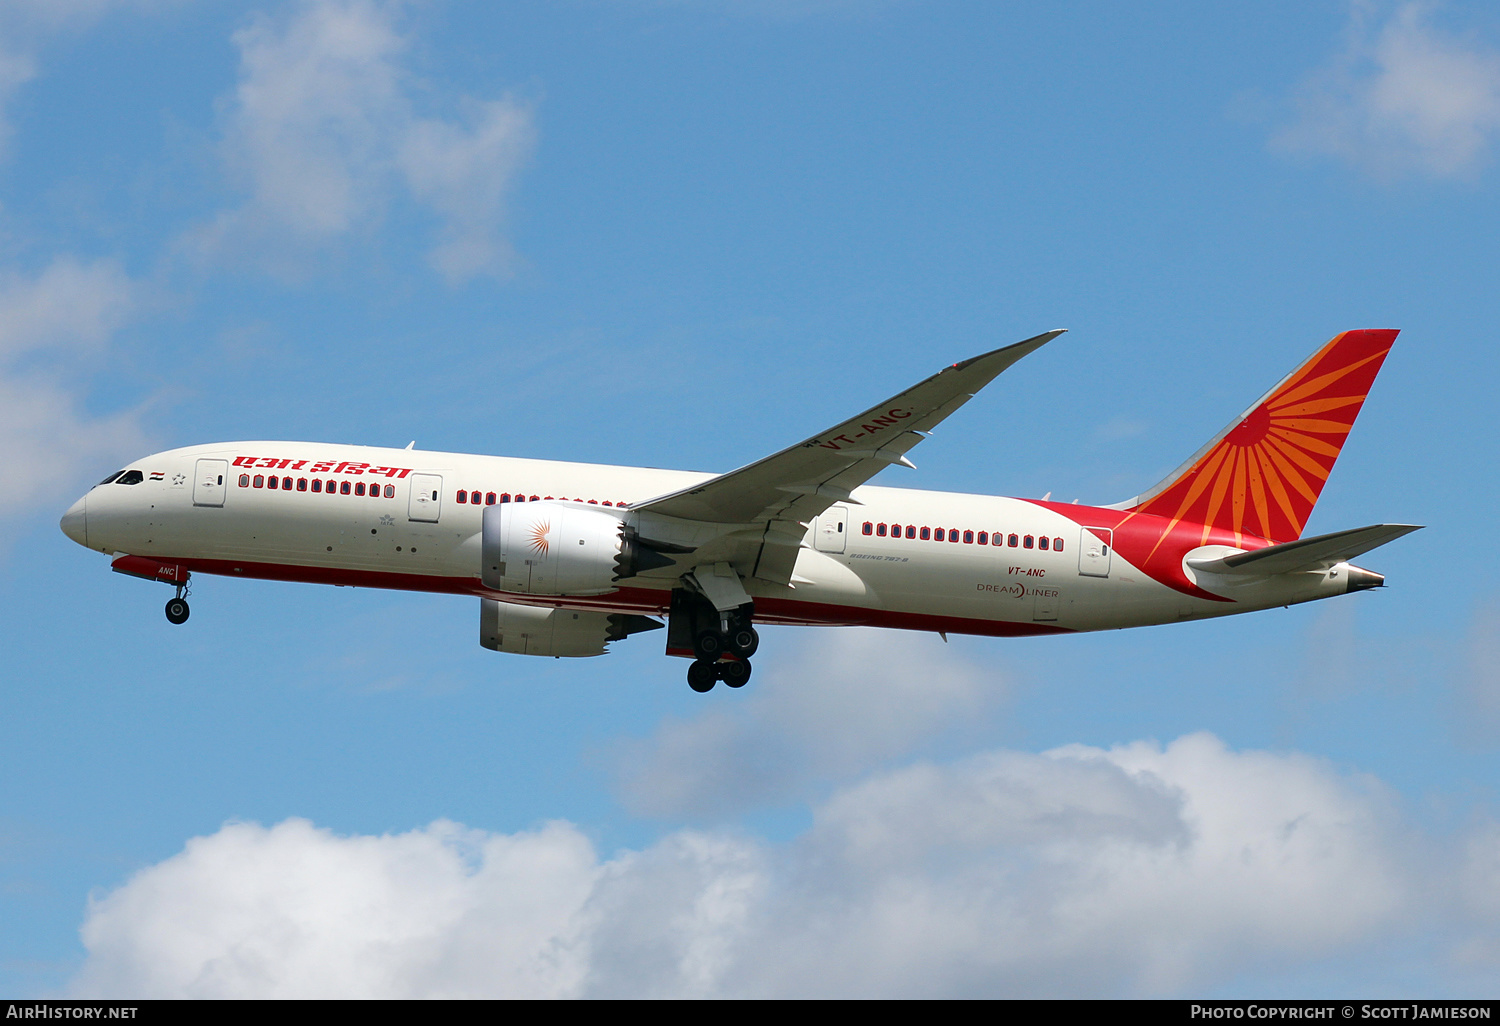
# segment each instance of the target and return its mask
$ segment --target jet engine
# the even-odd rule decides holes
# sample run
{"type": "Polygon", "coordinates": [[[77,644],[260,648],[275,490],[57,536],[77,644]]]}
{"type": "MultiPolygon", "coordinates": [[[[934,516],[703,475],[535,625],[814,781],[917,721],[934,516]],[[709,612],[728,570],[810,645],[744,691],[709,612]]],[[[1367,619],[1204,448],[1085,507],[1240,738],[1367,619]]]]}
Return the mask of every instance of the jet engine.
{"type": "Polygon", "coordinates": [[[633,530],[614,514],[565,503],[543,501],[527,503],[505,503],[484,508],[482,536],[482,580],[487,588],[519,594],[556,597],[596,595],[614,591],[617,582],[650,569],[674,565],[670,558],[638,541],[633,530]]]}
{"type": "Polygon", "coordinates": [[[634,633],[660,628],[663,624],[648,617],[638,615],[528,606],[493,600],[481,599],[480,644],[494,651],[528,655],[563,657],[587,657],[605,654],[605,645],[634,633]]]}

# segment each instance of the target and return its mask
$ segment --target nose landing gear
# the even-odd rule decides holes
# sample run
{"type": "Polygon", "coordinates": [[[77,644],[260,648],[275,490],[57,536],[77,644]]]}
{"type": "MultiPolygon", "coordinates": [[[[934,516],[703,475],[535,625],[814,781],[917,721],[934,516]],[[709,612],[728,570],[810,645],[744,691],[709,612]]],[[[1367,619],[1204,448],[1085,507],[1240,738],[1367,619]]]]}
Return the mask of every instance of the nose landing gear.
{"type": "Polygon", "coordinates": [[[191,573],[181,565],[128,554],[121,554],[112,563],[110,568],[116,572],[143,579],[170,584],[175,587],[175,597],[167,602],[165,609],[166,618],[174,625],[180,625],[189,618],[190,612],[186,597],[190,592],[191,573]]]}
{"type": "Polygon", "coordinates": [[[188,620],[190,613],[190,608],[185,598],[189,590],[187,579],[176,584],[176,595],[165,604],[165,615],[169,622],[175,625],[180,625],[188,620]]]}

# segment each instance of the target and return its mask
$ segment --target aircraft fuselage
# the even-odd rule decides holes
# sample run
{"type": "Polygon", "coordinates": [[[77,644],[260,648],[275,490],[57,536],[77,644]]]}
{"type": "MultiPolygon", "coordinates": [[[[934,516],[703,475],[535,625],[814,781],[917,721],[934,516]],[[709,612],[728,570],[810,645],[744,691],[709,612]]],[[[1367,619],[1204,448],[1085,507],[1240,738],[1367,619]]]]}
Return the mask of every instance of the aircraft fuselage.
{"type": "MultiPolygon", "coordinates": [[[[680,571],[670,567],[637,575],[603,595],[553,597],[514,593],[485,586],[481,570],[482,517],[486,507],[507,502],[552,500],[594,507],[633,525],[632,505],[715,477],[704,473],[303,442],[251,442],[196,446],[163,452],[131,464],[141,481],[97,485],[64,517],[64,530],[80,544],[111,556],[130,555],[196,573],[469,595],[524,604],[655,615],[666,612],[680,571]]],[[[1348,563],[1317,571],[1238,581],[1193,571],[1186,559],[1264,547],[1264,539],[1119,510],[1033,500],[866,485],[807,524],[790,584],[744,577],[758,622],[861,625],[1001,636],[1111,629],[1229,614],[1331,596],[1352,589],[1348,563]]],[[[725,535],[725,525],[701,525],[705,535],[725,535]]]]}

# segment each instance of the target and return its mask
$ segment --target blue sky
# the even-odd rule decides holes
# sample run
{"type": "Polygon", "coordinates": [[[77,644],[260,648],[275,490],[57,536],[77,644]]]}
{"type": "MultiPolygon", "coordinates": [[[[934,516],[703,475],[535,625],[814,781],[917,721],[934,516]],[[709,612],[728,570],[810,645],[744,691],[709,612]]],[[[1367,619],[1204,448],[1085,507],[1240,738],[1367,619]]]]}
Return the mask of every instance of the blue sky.
{"type": "Polygon", "coordinates": [[[1482,553],[1500,500],[1493,463],[1500,20],[1482,3],[1065,5],[834,0],[563,0],[547,4],[13,0],[0,11],[0,428],[5,741],[0,753],[0,991],[15,995],[1493,995],[1500,976],[1500,597],[1482,553]],[[94,480],[148,451],[220,439],[311,439],[706,470],[749,463],[967,356],[1056,327],[1072,329],[974,400],[880,483],[1111,503],[1155,482],[1321,343],[1347,327],[1404,329],[1308,528],[1315,533],[1383,521],[1429,525],[1364,560],[1390,579],[1386,591],[1213,622],[1077,637],[1006,641],[868,631],[767,629],[751,687],[695,696],[649,634],[594,660],[532,660],[482,651],[470,600],[198,577],[187,626],[164,621],[165,588],[122,576],[60,535],[57,517],[94,480]]]}

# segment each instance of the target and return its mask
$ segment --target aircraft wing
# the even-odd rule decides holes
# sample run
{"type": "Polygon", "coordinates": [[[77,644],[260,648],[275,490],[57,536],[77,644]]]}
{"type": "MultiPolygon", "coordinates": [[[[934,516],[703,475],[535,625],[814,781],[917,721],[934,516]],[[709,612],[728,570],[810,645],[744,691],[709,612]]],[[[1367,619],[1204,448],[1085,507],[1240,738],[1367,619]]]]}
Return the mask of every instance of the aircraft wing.
{"type": "Polygon", "coordinates": [[[1057,330],[957,363],[870,409],[804,441],[751,464],[697,485],[634,505],[632,511],[713,523],[764,524],[765,550],[792,548],[790,553],[763,551],[753,575],[786,584],[807,522],[836,502],[854,502],[850,493],[892,463],[911,466],[904,456],[931,430],[1008,367],[1062,333],[1057,330]]]}
{"type": "Polygon", "coordinates": [[[1269,575],[1314,570],[1325,570],[1338,563],[1346,561],[1421,528],[1414,525],[1382,524],[1336,532],[1213,559],[1189,559],[1187,564],[1196,570],[1229,575],[1269,575]]]}

